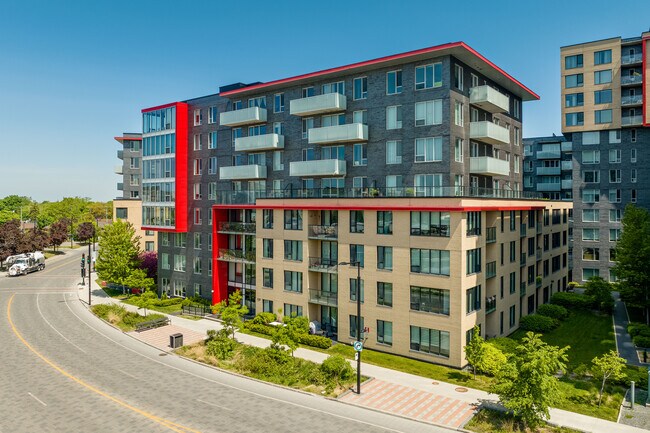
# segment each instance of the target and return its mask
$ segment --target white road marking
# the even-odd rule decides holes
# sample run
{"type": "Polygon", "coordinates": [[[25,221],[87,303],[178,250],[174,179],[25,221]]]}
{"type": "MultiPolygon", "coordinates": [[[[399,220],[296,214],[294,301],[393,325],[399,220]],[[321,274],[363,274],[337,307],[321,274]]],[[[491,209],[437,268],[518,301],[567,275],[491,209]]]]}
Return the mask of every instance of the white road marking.
{"type": "Polygon", "coordinates": [[[211,406],[226,410],[231,411],[232,411],[232,409],[216,404],[199,399],[197,399],[197,401],[208,405],[211,406]]]}
{"type": "Polygon", "coordinates": [[[137,379],[137,377],[123,370],[118,369],[119,372],[134,379],[137,379]]]}
{"type": "MultiPolygon", "coordinates": [[[[311,407],[281,399],[265,395],[252,391],[241,388],[201,376],[171,365],[162,362],[156,359],[143,354],[120,343],[96,329],[86,322],[72,310],[68,303],[64,296],[65,304],[74,316],[78,318],[82,323],[101,336],[119,346],[139,356],[169,368],[194,377],[199,379],[217,384],[227,388],[234,389],[264,399],[270,400],[330,416],[348,421],[375,427],[387,431],[398,433],[404,433],[404,431],[395,429],[364,421],[358,419],[311,407]]],[[[385,414],[388,416],[393,416],[395,415],[385,414]]],[[[417,423],[419,421],[412,421],[417,423]]]]}
{"type": "Polygon", "coordinates": [[[29,397],[30,396],[44,406],[47,406],[47,404],[45,403],[30,392],[28,392],[29,397]]]}
{"type": "Polygon", "coordinates": [[[52,325],[45,317],[42,312],[41,307],[40,309],[39,298],[40,294],[37,294],[36,300],[37,308],[38,311],[41,316],[48,326],[49,326],[66,341],[79,350],[84,353],[88,353],[86,351],[78,346],[72,342],[67,338],[52,325]]]}

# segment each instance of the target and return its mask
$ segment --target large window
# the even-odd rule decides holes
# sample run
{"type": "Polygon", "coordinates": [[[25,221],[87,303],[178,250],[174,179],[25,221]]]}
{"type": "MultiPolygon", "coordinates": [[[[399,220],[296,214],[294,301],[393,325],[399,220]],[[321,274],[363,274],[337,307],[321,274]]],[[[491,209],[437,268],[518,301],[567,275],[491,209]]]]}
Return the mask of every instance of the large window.
{"type": "MultiPolygon", "coordinates": [[[[303,315],[303,307],[298,305],[284,303],[284,316],[293,317],[299,317],[303,315]]],[[[272,302],[271,305],[272,307],[272,302]]]]}
{"type": "Polygon", "coordinates": [[[582,87],[583,85],[583,75],[581,72],[580,74],[576,74],[570,75],[565,76],[565,88],[569,88],[582,87]]]}
{"type": "Polygon", "coordinates": [[[263,252],[262,257],[265,258],[273,258],[273,239],[265,239],[267,238],[263,239],[263,252]]]}
{"type": "Polygon", "coordinates": [[[359,77],[354,79],[353,84],[353,91],[354,100],[366,99],[368,95],[368,81],[367,77],[359,77]]]}
{"type": "Polygon", "coordinates": [[[284,290],[286,291],[297,292],[302,293],[303,289],[303,277],[302,272],[284,271],[284,290]]]}
{"type": "Polygon", "coordinates": [[[273,288],[273,269],[271,268],[263,268],[263,287],[269,288],[273,288]]]}
{"type": "Polygon", "coordinates": [[[284,230],[302,230],[303,228],[302,214],[302,210],[284,210],[284,230]]]}
{"type": "Polygon", "coordinates": [[[570,107],[583,106],[584,104],[584,94],[582,93],[572,93],[574,94],[569,94],[565,95],[565,107],[570,107]]]}
{"type": "Polygon", "coordinates": [[[393,234],[393,218],[392,211],[377,211],[377,234],[393,234]]]}
{"type": "Polygon", "coordinates": [[[412,326],[410,328],[410,349],[416,351],[445,357],[449,358],[449,332],[420,327],[412,326]]]}
{"type": "Polygon", "coordinates": [[[386,142],[386,164],[398,164],[402,163],[402,144],[401,140],[392,140],[386,142]]]}
{"type": "Polygon", "coordinates": [[[274,113],[279,113],[284,112],[285,108],[285,97],[284,93],[278,93],[274,95],[274,113]]]}
{"type": "Polygon", "coordinates": [[[384,306],[392,307],[393,303],[393,287],[392,283],[382,282],[377,282],[377,304],[384,306]]]}
{"type": "Polygon", "coordinates": [[[467,261],[466,266],[466,271],[467,275],[481,272],[481,248],[475,248],[477,249],[468,250],[466,253],[466,257],[467,261]]]}
{"type": "Polygon", "coordinates": [[[594,74],[594,84],[604,84],[611,83],[612,79],[612,71],[610,70],[603,70],[601,71],[595,71],[594,74]]]}
{"type": "Polygon", "coordinates": [[[380,320],[377,320],[377,343],[388,345],[392,345],[392,322],[380,320]]]}
{"type": "Polygon", "coordinates": [[[350,213],[350,233],[364,233],[364,211],[352,210],[350,213]]]}
{"type": "Polygon", "coordinates": [[[428,65],[415,67],[415,89],[418,90],[442,86],[442,62],[428,65]]]}
{"type": "Polygon", "coordinates": [[[612,122],[612,111],[611,109],[608,109],[604,110],[596,110],[594,114],[595,114],[595,123],[597,124],[610,123],[612,122]]]}
{"type": "Polygon", "coordinates": [[[440,275],[450,275],[450,252],[446,250],[420,249],[413,248],[410,250],[411,260],[410,270],[414,273],[418,273],[440,275]]]}
{"type": "Polygon", "coordinates": [[[605,64],[611,63],[612,61],[612,54],[611,49],[606,50],[598,51],[594,52],[594,65],[605,64]]]}
{"type": "Polygon", "coordinates": [[[582,199],[583,203],[595,203],[599,202],[599,195],[600,191],[597,189],[585,189],[583,190],[582,191],[582,199]]]}
{"type": "Polygon", "coordinates": [[[600,151],[596,150],[591,150],[587,151],[582,151],[582,163],[585,164],[599,164],[600,162],[600,151]]]}
{"type": "Polygon", "coordinates": [[[594,103],[597,104],[602,104],[611,103],[612,101],[612,91],[611,89],[607,89],[605,90],[595,91],[594,94],[594,103]]]}
{"type": "Polygon", "coordinates": [[[386,79],[386,91],[387,95],[390,95],[402,93],[402,70],[393,71],[387,72],[386,79]]]}
{"type": "MultiPolygon", "coordinates": [[[[357,316],[355,315],[350,315],[349,318],[349,329],[350,331],[349,336],[356,339],[357,337],[357,316]]],[[[365,337],[364,336],[364,318],[363,315],[360,319],[360,328],[359,326],[361,338],[365,337]]]]}
{"type": "Polygon", "coordinates": [[[449,290],[411,286],[410,289],[410,308],[413,310],[446,315],[450,315],[450,294],[449,290]]]}
{"type": "Polygon", "coordinates": [[[470,313],[481,309],[481,285],[479,285],[466,290],[466,313],[470,313]]]}
{"type": "Polygon", "coordinates": [[[576,113],[566,113],[565,116],[565,120],[566,126],[579,126],[584,125],[584,113],[582,112],[578,112],[576,113]]]}
{"type": "Polygon", "coordinates": [[[438,124],[442,124],[442,100],[439,99],[430,101],[418,102],[415,105],[415,126],[422,126],[438,124]]]}
{"type": "Polygon", "coordinates": [[[481,211],[472,211],[467,213],[467,230],[466,232],[467,236],[477,236],[481,234],[481,211]]]}
{"type": "Polygon", "coordinates": [[[449,227],[450,223],[450,212],[411,212],[410,234],[416,236],[439,236],[448,237],[450,233],[449,227]]]}
{"type": "Polygon", "coordinates": [[[284,240],[284,259],[287,260],[298,261],[302,261],[302,241],[294,240],[284,240]]]}
{"type": "Polygon", "coordinates": [[[353,262],[359,262],[361,267],[364,267],[364,245],[354,244],[350,244],[350,261],[353,262]]]}
{"type": "Polygon", "coordinates": [[[402,129],[402,107],[398,105],[399,106],[390,106],[386,107],[386,130],[398,129],[402,129]]]}
{"type": "Polygon", "coordinates": [[[582,231],[582,240],[585,241],[599,241],[599,229],[597,228],[583,228],[582,231]]]}
{"type": "Polygon", "coordinates": [[[582,214],[582,221],[585,222],[599,222],[599,210],[597,209],[583,209],[582,214]]]}
{"type": "Polygon", "coordinates": [[[567,56],[565,58],[565,69],[570,69],[583,67],[583,57],[582,53],[577,55],[567,56]]]}
{"type": "Polygon", "coordinates": [[[355,278],[350,278],[349,281],[350,289],[350,293],[349,297],[350,301],[357,301],[357,294],[360,294],[360,302],[364,302],[364,280],[359,280],[360,284],[360,290],[357,286],[357,279],[355,278]]]}
{"type": "Polygon", "coordinates": [[[393,266],[393,248],[388,246],[377,246],[377,269],[392,270],[393,266]]]}

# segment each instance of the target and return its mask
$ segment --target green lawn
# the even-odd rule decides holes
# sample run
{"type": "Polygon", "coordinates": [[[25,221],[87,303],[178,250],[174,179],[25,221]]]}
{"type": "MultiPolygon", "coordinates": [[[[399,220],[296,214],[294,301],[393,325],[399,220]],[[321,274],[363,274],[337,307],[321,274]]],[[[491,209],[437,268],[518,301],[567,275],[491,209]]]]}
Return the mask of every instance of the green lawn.
{"type": "MultiPolygon", "coordinates": [[[[464,429],[479,433],[523,433],[527,431],[524,427],[511,416],[504,413],[491,410],[483,409],[471,419],[464,429]]],[[[579,431],[561,427],[556,427],[545,424],[538,428],[537,433],[574,433],[579,431]]]]}

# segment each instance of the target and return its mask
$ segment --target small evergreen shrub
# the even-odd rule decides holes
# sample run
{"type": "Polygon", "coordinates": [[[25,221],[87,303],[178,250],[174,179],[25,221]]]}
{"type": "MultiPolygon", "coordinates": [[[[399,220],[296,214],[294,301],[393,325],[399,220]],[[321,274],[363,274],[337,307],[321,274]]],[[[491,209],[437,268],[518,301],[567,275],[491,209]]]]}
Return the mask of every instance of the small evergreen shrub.
{"type": "Polygon", "coordinates": [[[323,336],[307,334],[302,334],[299,339],[299,343],[313,347],[324,349],[327,349],[331,347],[332,343],[331,339],[323,336]]]}
{"type": "Polygon", "coordinates": [[[565,320],[568,316],[568,310],[564,307],[560,305],[546,304],[539,306],[537,310],[537,314],[544,316],[549,317],[560,320],[565,320]]]}
{"type": "Polygon", "coordinates": [[[629,323],[627,329],[630,336],[634,337],[639,336],[650,337],[650,326],[640,323],[629,323]]]}
{"type": "Polygon", "coordinates": [[[636,337],[633,337],[633,341],[636,346],[642,348],[650,348],[650,337],[645,336],[641,335],[637,335],[636,337]]]}
{"type": "Polygon", "coordinates": [[[272,313],[268,312],[261,312],[263,313],[259,313],[253,318],[252,323],[254,324],[267,325],[272,322],[276,320],[276,316],[272,313]]]}
{"type": "Polygon", "coordinates": [[[559,325],[559,321],[553,318],[536,314],[525,316],[520,319],[519,327],[526,331],[531,331],[537,333],[545,333],[551,331],[559,325]]]}
{"type": "Polygon", "coordinates": [[[341,355],[331,355],[321,365],[320,369],[326,376],[338,382],[347,380],[353,377],[355,372],[349,362],[341,355]]]}

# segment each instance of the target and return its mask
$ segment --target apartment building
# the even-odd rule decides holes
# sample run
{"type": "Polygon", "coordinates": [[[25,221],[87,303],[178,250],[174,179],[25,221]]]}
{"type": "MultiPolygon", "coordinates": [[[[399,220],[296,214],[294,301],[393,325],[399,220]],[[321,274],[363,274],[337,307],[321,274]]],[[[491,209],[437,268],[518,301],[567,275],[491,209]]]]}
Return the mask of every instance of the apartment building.
{"type": "Polygon", "coordinates": [[[141,196],[142,188],[141,183],[142,171],[141,167],[142,153],[141,145],[142,133],[122,133],[124,134],[113,138],[123,147],[117,151],[117,156],[123,163],[115,167],[115,173],[121,176],[121,181],[117,183],[117,190],[122,192],[121,196],[113,199],[113,220],[119,219],[126,220],[133,224],[136,231],[136,235],[140,236],[140,248],[144,251],[157,251],[157,237],[155,232],[151,230],[142,230],[142,207],[141,196]]]}
{"type": "Polygon", "coordinates": [[[573,178],[574,216],[574,280],[584,281],[593,276],[600,276],[610,281],[617,281],[612,268],[615,257],[615,244],[621,233],[621,220],[625,206],[631,202],[647,208],[650,204],[648,191],[638,179],[648,178],[649,168],[641,163],[649,160],[650,133],[648,123],[646,96],[648,83],[646,71],[646,48],[650,34],[646,32],[639,37],[623,39],[619,37],[561,47],[561,61],[562,131],[573,152],[574,164],[573,178]]]}
{"type": "Polygon", "coordinates": [[[159,288],[173,296],[199,295],[217,302],[240,289],[251,312],[267,311],[283,315],[299,314],[320,323],[325,334],[347,342],[356,331],[356,297],[363,299],[362,316],[367,347],[458,367],[465,365],[462,349],[473,326],[480,325],[484,336],[506,335],[517,328],[521,315],[529,314],[567,284],[568,202],[540,201],[538,194],[522,192],[521,102],[539,99],[536,94],[461,41],[264,83],[221,86],[219,94],[143,109],[143,227],[159,232],[159,288]],[[339,262],[360,262],[361,287],[356,288],[357,267],[339,266],[339,262]]]}
{"type": "Polygon", "coordinates": [[[524,191],[538,192],[543,199],[573,201],[573,183],[572,179],[573,168],[572,143],[567,141],[563,136],[551,136],[549,137],[538,137],[524,138],[523,186],[524,191]]]}

